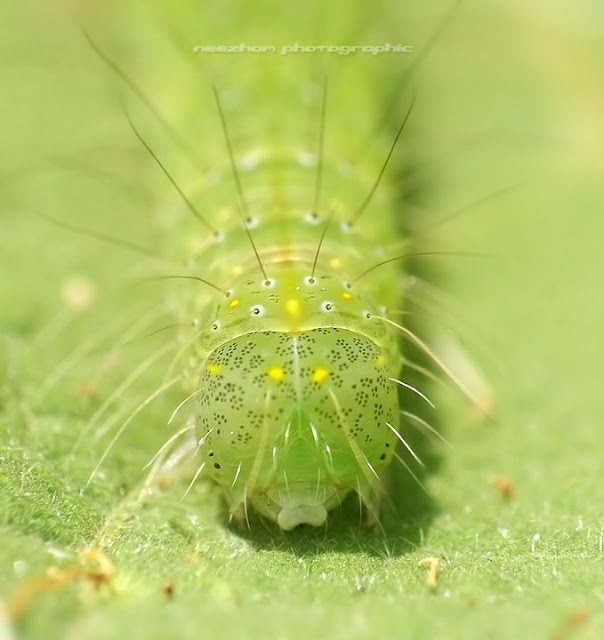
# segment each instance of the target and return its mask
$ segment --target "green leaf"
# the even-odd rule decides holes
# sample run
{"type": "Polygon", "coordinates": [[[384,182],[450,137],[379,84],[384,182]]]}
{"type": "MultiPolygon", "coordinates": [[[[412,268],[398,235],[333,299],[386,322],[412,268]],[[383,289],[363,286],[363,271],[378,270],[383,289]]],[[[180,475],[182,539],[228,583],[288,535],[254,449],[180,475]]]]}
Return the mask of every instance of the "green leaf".
{"type": "MultiPolygon", "coordinates": [[[[114,433],[105,420],[118,415],[113,407],[88,431],[90,419],[133,368],[158,347],[151,337],[111,351],[112,337],[126,335],[140,309],[148,310],[148,290],[115,281],[119,273],[130,274],[136,260],[115,247],[54,227],[34,214],[48,213],[72,222],[99,220],[117,236],[153,240],[153,231],[141,227],[149,208],[132,183],[115,191],[85,176],[90,147],[100,155],[105,137],[132,155],[134,144],[107,113],[115,112],[106,77],[74,26],[40,3],[2,7],[1,195],[0,280],[2,351],[0,378],[0,592],[6,611],[0,611],[0,638],[236,638],[599,638],[604,636],[604,437],[603,350],[602,239],[604,235],[601,120],[604,109],[602,14],[598,4],[584,0],[571,6],[496,2],[462,8],[420,72],[418,137],[442,152],[425,170],[434,186],[431,207],[446,214],[511,184],[515,188],[460,215],[435,233],[452,250],[485,252],[489,257],[455,262],[447,273],[445,289],[461,308],[456,326],[491,382],[497,406],[491,418],[480,422],[454,392],[434,390],[438,408],[435,420],[454,448],[417,440],[429,469],[421,476],[430,498],[399,468],[395,472],[382,530],[364,528],[351,501],[325,530],[297,530],[286,534],[255,520],[251,530],[229,520],[219,493],[202,482],[185,495],[191,474],[172,474],[146,487],[143,467],[171,433],[165,422],[178,399],[170,394],[136,417],[90,483],[90,476],[114,433]],[[81,313],[65,307],[64,287],[90,283],[102,300],[81,313]],[[58,148],[78,169],[64,173],[42,170],[58,148]],[[439,559],[436,587],[429,587],[424,558],[439,559]],[[78,346],[90,339],[98,341],[78,356],[78,346]]],[[[447,7],[417,8],[419,25],[435,25],[447,7]]],[[[151,367],[130,391],[139,401],[158,370],[151,367]]],[[[109,183],[133,172],[124,158],[109,183]]]]}

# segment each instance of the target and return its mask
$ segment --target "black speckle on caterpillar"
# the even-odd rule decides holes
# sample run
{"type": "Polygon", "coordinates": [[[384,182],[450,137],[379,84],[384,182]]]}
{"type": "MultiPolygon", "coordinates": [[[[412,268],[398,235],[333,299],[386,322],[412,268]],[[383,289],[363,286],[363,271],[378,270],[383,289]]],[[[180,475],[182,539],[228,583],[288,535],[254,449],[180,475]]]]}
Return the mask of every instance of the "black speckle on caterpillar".
{"type": "MultiPolygon", "coordinates": [[[[421,463],[406,439],[405,422],[428,424],[401,404],[400,388],[406,388],[430,404],[428,393],[406,380],[407,368],[401,368],[409,342],[425,354],[470,396],[475,395],[420,337],[389,311],[406,309],[406,257],[421,255],[407,231],[400,181],[406,161],[405,128],[412,115],[410,91],[384,91],[384,82],[400,83],[399,66],[409,66],[414,61],[359,54],[355,57],[329,55],[206,57],[192,51],[199,39],[223,37],[226,44],[248,38],[282,46],[311,34],[314,25],[323,23],[328,44],[346,43],[367,16],[360,3],[348,20],[337,21],[317,5],[307,15],[307,24],[284,33],[282,20],[247,20],[226,25],[217,16],[217,30],[194,32],[199,23],[159,4],[145,14],[149,20],[133,42],[120,31],[128,26],[128,12],[109,17],[109,25],[86,24],[86,31],[100,56],[98,63],[121,95],[126,117],[114,106],[133,155],[132,177],[149,195],[147,217],[159,230],[160,246],[152,248],[133,234],[116,237],[118,245],[149,254],[136,274],[164,280],[165,294],[133,323],[125,309],[119,321],[132,329],[122,343],[151,332],[158,343],[99,404],[79,438],[80,446],[90,437],[110,439],[91,474],[92,482],[133,421],[162,395],[182,388],[170,409],[175,433],[163,443],[153,464],[157,474],[192,456],[196,467],[189,489],[204,476],[223,488],[231,514],[247,521],[252,510],[288,531],[302,524],[321,526],[350,493],[357,494],[371,521],[377,521],[385,490],[384,478],[401,444],[421,463]],[[139,377],[143,379],[157,362],[165,363],[164,375],[137,401],[114,407],[139,377]]],[[[368,21],[363,41],[395,40],[384,16],[368,21]]]]}

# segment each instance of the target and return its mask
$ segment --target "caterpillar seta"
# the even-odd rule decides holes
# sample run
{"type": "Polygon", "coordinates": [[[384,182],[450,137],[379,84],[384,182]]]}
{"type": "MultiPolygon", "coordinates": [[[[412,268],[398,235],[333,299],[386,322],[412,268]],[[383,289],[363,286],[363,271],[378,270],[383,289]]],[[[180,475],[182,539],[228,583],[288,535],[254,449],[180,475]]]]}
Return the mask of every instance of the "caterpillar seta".
{"type": "Polygon", "coordinates": [[[205,476],[222,488],[232,516],[246,521],[253,510],[286,531],[301,525],[321,526],[350,493],[356,493],[371,521],[377,521],[384,496],[384,477],[402,445],[415,455],[407,441],[403,417],[410,414],[399,393],[404,387],[429,404],[427,395],[408,381],[404,355],[410,343],[472,397],[473,391],[402,318],[407,305],[406,266],[411,258],[438,253],[420,248],[408,232],[409,213],[404,202],[404,167],[410,152],[404,136],[415,114],[411,75],[420,57],[396,2],[372,9],[359,2],[333,5],[282,3],[273,15],[268,4],[252,9],[239,2],[221,8],[183,1],[174,7],[159,1],[143,10],[134,2],[108,16],[85,16],[82,33],[111,83],[126,134],[141,153],[133,170],[151,190],[150,215],[159,226],[163,247],[146,247],[135,238],[112,238],[125,249],[140,253],[168,292],[159,306],[172,316],[159,357],[168,357],[165,379],[129,415],[116,422],[112,442],[96,465],[95,474],[132,419],[158,395],[181,388],[170,423],[182,422],[152,460],[157,470],[192,456],[196,466],[191,485],[205,476]]]}

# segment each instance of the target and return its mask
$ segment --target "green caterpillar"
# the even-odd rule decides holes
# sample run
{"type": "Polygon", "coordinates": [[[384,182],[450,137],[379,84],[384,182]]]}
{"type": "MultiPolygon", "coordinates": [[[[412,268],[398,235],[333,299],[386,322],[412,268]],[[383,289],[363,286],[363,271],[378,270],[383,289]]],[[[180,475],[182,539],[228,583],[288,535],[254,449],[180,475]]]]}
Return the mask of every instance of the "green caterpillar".
{"type": "MultiPolygon", "coordinates": [[[[182,331],[177,348],[186,395],[179,405],[191,408],[191,421],[179,434],[196,433],[193,445],[198,462],[196,477],[208,476],[223,488],[233,516],[247,520],[250,508],[288,530],[302,524],[320,526],[349,493],[356,492],[373,520],[377,520],[384,491],[383,478],[400,441],[408,447],[401,429],[399,388],[409,386],[401,377],[403,335],[430,353],[424,343],[387,313],[404,306],[404,258],[408,247],[398,181],[404,146],[398,142],[411,111],[411,97],[403,91],[402,72],[412,61],[401,58],[414,50],[411,41],[395,45],[400,31],[391,27],[402,22],[395,4],[376,17],[360,3],[328,9],[318,5],[305,9],[303,24],[295,24],[299,9],[287,2],[271,20],[268,6],[255,13],[241,5],[242,18],[232,23],[219,10],[182,3],[175,10],[158,3],[145,16],[150,19],[135,45],[129,41],[118,65],[92,37],[92,43],[118,79],[132,130],[149,154],[148,175],[155,185],[170,258],[187,268],[172,277],[192,280],[177,293],[170,289],[170,306],[177,308],[177,322],[194,328],[182,331]],[[350,40],[362,33],[364,47],[350,40]],[[319,44],[298,44],[321,36],[319,44]]],[[[131,33],[131,15],[125,11],[125,33],[131,33]]],[[[175,435],[159,453],[169,452],[175,435]]]]}
{"type": "MultiPolygon", "coordinates": [[[[200,338],[194,347],[200,374],[196,382],[196,427],[202,470],[223,487],[233,512],[247,517],[248,505],[286,530],[301,524],[324,525],[329,511],[340,504],[349,492],[356,491],[371,514],[378,514],[382,475],[392,459],[399,434],[399,412],[396,376],[399,365],[399,341],[395,330],[382,321],[382,308],[394,306],[399,296],[395,282],[401,265],[392,265],[373,278],[354,282],[354,278],[380,261],[384,249],[399,232],[393,210],[385,203],[370,206],[370,184],[362,188],[364,201],[350,183],[363,182],[360,174],[341,175],[336,168],[349,156],[332,145],[324,150],[324,123],[328,86],[325,82],[317,115],[320,140],[288,140],[276,135],[273,146],[264,139],[261,154],[246,173],[244,186],[236,168],[253,148],[235,143],[234,178],[238,201],[220,221],[214,247],[205,248],[199,260],[207,265],[202,276],[226,289],[223,295],[209,295],[197,300],[200,338]],[[282,183],[270,184],[280,173],[282,183]]],[[[270,85],[252,108],[261,115],[274,98],[274,86],[285,94],[290,61],[273,66],[269,60],[262,64],[263,83],[270,85]]],[[[249,107],[258,91],[258,69],[252,69],[253,94],[241,100],[249,107]]],[[[228,126],[221,111],[227,148],[231,149],[228,126]]],[[[360,113],[360,103],[353,118],[369,119],[370,114],[360,113]]]]}

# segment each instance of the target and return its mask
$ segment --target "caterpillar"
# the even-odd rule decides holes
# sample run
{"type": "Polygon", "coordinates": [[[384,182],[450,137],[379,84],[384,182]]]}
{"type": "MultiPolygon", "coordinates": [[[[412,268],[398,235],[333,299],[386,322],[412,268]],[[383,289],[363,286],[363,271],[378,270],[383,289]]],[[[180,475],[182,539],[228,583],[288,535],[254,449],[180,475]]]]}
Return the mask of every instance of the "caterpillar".
{"type": "MultiPolygon", "coordinates": [[[[158,2],[141,14],[134,4],[121,11],[122,24],[112,16],[114,33],[131,28],[135,15],[141,33],[127,39],[126,54],[103,43],[87,23],[83,34],[119,92],[125,130],[140,150],[135,171],[145,172],[140,184],[152,184],[152,201],[163,245],[157,254],[132,238],[113,238],[125,248],[147,255],[169,291],[161,305],[173,314],[168,338],[156,356],[170,355],[169,374],[118,426],[111,448],[136,414],[157,396],[176,387],[183,389],[172,416],[189,413],[182,428],[164,443],[153,462],[172,465],[192,453],[197,465],[191,484],[204,475],[221,487],[232,515],[248,522],[251,510],[287,531],[301,525],[321,526],[350,493],[356,493],[372,521],[378,521],[386,473],[401,446],[409,448],[403,427],[400,390],[405,387],[430,404],[425,394],[405,380],[405,342],[426,353],[463,388],[463,384],[421,338],[390,312],[406,308],[405,265],[413,256],[434,252],[417,250],[408,235],[402,185],[405,129],[413,113],[413,97],[405,83],[415,47],[387,22],[402,23],[395,4],[376,14],[361,4],[300,9],[286,2],[274,20],[257,19],[270,11],[233,4],[242,14],[233,25],[225,10],[183,2],[176,9],[158,2]]],[[[94,475],[110,452],[109,447],[95,466],[94,475]]]]}

